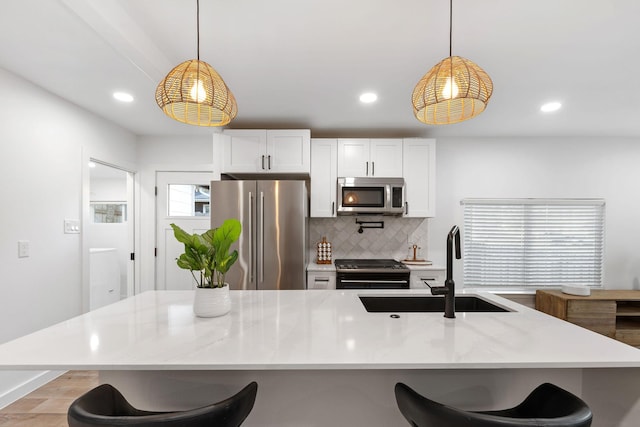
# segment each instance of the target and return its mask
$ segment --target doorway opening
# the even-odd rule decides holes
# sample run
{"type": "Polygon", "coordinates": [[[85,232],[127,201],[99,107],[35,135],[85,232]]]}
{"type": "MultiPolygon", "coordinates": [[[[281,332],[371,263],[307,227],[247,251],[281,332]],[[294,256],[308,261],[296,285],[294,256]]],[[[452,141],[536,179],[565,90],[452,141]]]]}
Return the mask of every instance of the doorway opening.
{"type": "Polygon", "coordinates": [[[135,216],[134,203],[134,173],[95,159],[89,159],[89,215],[84,227],[86,245],[88,246],[89,267],[89,310],[93,310],[128,297],[134,295],[135,272],[134,263],[135,255],[134,220],[135,216]]]}

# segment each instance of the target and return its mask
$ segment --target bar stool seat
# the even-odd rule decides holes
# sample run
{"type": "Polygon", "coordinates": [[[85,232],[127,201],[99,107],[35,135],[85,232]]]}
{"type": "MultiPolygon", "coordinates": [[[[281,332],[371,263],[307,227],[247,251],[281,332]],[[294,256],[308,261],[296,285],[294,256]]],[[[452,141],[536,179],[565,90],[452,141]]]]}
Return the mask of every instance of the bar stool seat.
{"type": "Polygon", "coordinates": [[[89,391],[74,401],[69,408],[67,418],[70,427],[125,426],[148,427],[208,427],[212,426],[221,427],[236,427],[240,426],[252,410],[257,392],[257,382],[252,382],[236,394],[222,401],[191,410],[167,412],[156,412],[140,410],[132,406],[116,388],[108,384],[101,385],[89,391]]]}
{"type": "Polygon", "coordinates": [[[452,426],[461,427],[523,427],[527,426],[566,427],[590,427],[592,420],[592,412],[585,402],[576,396],[550,383],[546,383],[539,386],[520,404],[510,409],[489,411],[465,411],[433,401],[421,395],[403,383],[397,383],[395,387],[395,394],[398,407],[411,426],[418,427],[452,426]]]}

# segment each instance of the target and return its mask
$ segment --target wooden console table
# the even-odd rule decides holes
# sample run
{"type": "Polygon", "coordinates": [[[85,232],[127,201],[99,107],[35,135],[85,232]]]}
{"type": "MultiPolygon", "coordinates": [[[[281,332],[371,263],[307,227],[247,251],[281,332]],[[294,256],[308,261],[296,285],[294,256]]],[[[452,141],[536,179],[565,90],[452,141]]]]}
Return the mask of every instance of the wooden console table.
{"type": "Polygon", "coordinates": [[[536,290],[536,309],[545,313],[634,346],[640,346],[640,291],[630,290],[592,290],[590,296],[578,296],[565,294],[558,290],[536,290]]]}

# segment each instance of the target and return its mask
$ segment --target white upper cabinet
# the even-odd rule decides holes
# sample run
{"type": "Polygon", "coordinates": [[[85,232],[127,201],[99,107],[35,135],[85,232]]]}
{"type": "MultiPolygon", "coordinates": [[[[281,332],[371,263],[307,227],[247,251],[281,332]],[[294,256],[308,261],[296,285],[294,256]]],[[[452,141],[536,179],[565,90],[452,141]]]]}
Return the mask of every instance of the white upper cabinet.
{"type": "Polygon", "coordinates": [[[230,138],[223,138],[224,146],[222,168],[222,173],[310,173],[310,130],[233,130],[222,131],[230,138]]]}
{"type": "Polygon", "coordinates": [[[368,167],[370,148],[370,139],[338,139],[338,176],[355,177],[364,176],[368,176],[368,167]]]}
{"type": "Polygon", "coordinates": [[[269,172],[310,173],[310,130],[267,130],[267,151],[269,172]]]}
{"type": "Polygon", "coordinates": [[[223,139],[224,146],[223,153],[223,162],[221,170],[223,173],[230,172],[264,172],[265,159],[266,153],[266,130],[225,130],[223,133],[229,137],[223,139]]]}
{"type": "Polygon", "coordinates": [[[310,187],[310,217],[336,217],[337,162],[337,139],[319,139],[315,138],[311,140],[311,164],[310,187]]]}
{"type": "Polygon", "coordinates": [[[411,138],[403,139],[403,167],[406,190],[405,201],[406,199],[405,217],[435,217],[435,167],[436,143],[435,139],[411,138]]]}
{"type": "Polygon", "coordinates": [[[403,141],[400,139],[371,139],[370,142],[370,176],[379,177],[403,177],[403,141]]]}
{"type": "Polygon", "coordinates": [[[400,139],[338,139],[338,176],[355,177],[402,177],[403,173],[403,141],[400,139]]]}

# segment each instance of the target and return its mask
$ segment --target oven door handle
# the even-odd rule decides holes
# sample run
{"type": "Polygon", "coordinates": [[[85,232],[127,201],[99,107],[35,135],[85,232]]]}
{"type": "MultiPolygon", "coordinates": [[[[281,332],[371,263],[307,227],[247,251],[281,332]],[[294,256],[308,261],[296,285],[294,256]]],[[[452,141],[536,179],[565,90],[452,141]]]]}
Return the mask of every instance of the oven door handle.
{"type": "Polygon", "coordinates": [[[408,283],[408,281],[406,280],[362,280],[344,279],[339,280],[343,283],[408,283]]]}

